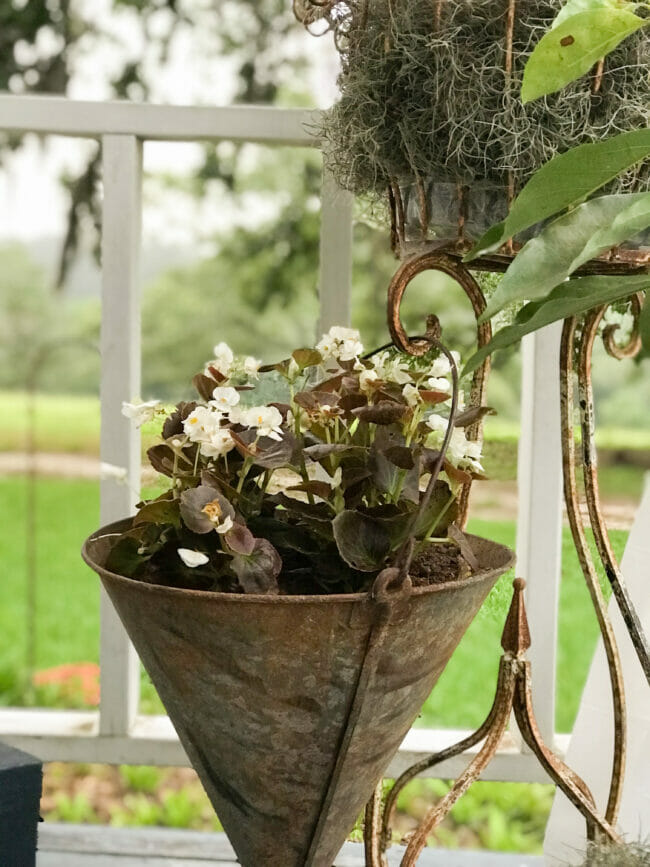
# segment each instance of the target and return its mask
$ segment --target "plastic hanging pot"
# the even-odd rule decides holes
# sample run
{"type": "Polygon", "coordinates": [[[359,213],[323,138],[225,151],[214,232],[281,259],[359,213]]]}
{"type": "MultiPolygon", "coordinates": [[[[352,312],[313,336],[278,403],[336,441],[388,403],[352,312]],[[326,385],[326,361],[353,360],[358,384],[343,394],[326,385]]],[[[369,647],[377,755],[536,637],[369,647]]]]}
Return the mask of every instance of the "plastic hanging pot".
{"type": "Polygon", "coordinates": [[[280,596],[242,595],[171,588],[142,582],[107,572],[104,565],[112,540],[131,525],[129,520],[112,524],[92,535],[83,546],[83,558],[98,574],[159,693],[188,756],[198,774],[243,867],[330,867],[353,825],[496,579],[513,565],[514,555],[508,548],[476,537],[468,537],[481,569],[468,579],[378,595],[280,596]]]}

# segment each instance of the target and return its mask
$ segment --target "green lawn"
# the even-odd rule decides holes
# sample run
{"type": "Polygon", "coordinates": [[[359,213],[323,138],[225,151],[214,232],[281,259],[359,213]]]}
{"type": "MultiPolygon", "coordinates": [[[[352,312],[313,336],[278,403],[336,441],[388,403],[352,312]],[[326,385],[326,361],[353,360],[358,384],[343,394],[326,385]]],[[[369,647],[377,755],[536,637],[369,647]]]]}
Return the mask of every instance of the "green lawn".
{"type": "MultiPolygon", "coordinates": [[[[36,555],[38,568],[36,658],[37,668],[45,668],[67,662],[98,661],[99,586],[95,575],[82,563],[79,552],[83,540],[98,524],[98,484],[93,482],[44,479],[37,482],[37,522],[36,555]]],[[[482,721],[491,703],[500,650],[499,637],[510,596],[510,575],[501,579],[461,643],[431,698],[424,707],[419,724],[458,727],[476,726],[482,721]]],[[[0,702],[6,704],[28,700],[25,684],[26,621],[25,560],[26,481],[21,477],[0,479],[0,513],[5,517],[0,530],[0,560],[4,568],[4,579],[0,588],[0,702]]],[[[595,642],[597,629],[569,535],[565,530],[564,565],[560,605],[560,632],[557,723],[560,730],[570,730],[595,642]]],[[[469,530],[512,546],[515,533],[514,523],[472,521],[469,530]]],[[[143,707],[147,712],[161,710],[151,686],[144,680],[143,707]]],[[[626,533],[615,532],[611,535],[617,554],[622,551],[626,533]]]]}
{"type": "MultiPolygon", "coordinates": [[[[36,445],[38,450],[96,455],[99,450],[99,429],[100,413],[99,398],[91,395],[59,395],[44,393],[36,395],[36,445]]],[[[0,451],[19,451],[24,450],[27,436],[27,398],[25,392],[0,390],[0,419],[11,419],[11,424],[0,425],[0,451]]],[[[609,428],[600,426],[597,431],[597,443],[602,449],[650,452],[650,429],[609,428]]],[[[520,434],[519,424],[496,416],[487,418],[485,428],[487,440],[509,446],[508,455],[515,454],[520,434]]],[[[151,438],[158,432],[159,426],[155,423],[143,427],[144,438],[151,438]]]]}
{"type": "MultiPolygon", "coordinates": [[[[37,394],[35,402],[35,446],[37,451],[56,453],[71,453],[95,456],[99,454],[100,436],[100,409],[99,398],[89,395],[67,395],[37,394]]],[[[24,392],[0,391],[0,419],[11,420],[11,424],[5,423],[0,426],[0,451],[23,451],[27,446],[29,417],[27,396],[24,392]]],[[[159,425],[150,423],[142,427],[144,444],[154,439],[159,432],[159,425]]]]}

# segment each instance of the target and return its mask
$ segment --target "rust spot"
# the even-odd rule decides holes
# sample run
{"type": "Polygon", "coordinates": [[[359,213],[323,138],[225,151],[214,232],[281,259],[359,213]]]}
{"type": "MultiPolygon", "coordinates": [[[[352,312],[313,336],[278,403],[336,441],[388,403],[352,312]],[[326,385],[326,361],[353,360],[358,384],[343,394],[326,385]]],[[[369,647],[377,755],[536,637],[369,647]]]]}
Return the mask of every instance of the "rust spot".
{"type": "Polygon", "coordinates": [[[560,42],[561,46],[565,47],[574,44],[575,40],[575,39],[572,35],[568,35],[564,37],[560,40],[560,42]]]}

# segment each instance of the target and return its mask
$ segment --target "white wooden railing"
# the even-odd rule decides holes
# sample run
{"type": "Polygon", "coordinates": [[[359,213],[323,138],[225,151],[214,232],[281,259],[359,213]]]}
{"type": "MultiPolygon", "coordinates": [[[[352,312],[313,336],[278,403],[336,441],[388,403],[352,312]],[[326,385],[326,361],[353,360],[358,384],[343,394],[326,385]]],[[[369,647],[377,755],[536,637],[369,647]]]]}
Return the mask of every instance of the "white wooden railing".
{"type": "MultiPolygon", "coordinates": [[[[271,146],[318,146],[305,126],[314,120],[312,112],[247,106],[201,108],[115,103],[76,102],[58,98],[0,95],[0,131],[59,135],[98,139],[102,144],[103,192],[101,375],[101,460],[128,467],[131,490],[140,488],[140,435],[120,413],[121,402],[140,392],[140,340],[139,271],[143,142],[150,140],[255,142],[271,146]]],[[[559,329],[552,327],[526,339],[523,352],[524,381],[519,456],[518,574],[526,578],[532,637],[536,711],[545,738],[563,753],[568,737],[554,735],[557,616],[561,547],[561,492],[558,360],[559,329]]],[[[168,717],[139,715],[139,662],[108,598],[101,596],[101,704],[98,712],[8,708],[0,710],[0,739],[48,760],[163,765],[188,764],[168,717]]],[[[349,320],[352,231],[352,200],[325,175],[322,185],[320,269],[320,331],[349,320]]],[[[545,774],[515,736],[509,736],[485,774],[486,779],[517,781],[545,781],[545,774]]],[[[392,776],[417,759],[460,738],[460,731],[413,729],[387,773],[392,776]]],[[[108,480],[101,483],[101,521],[106,524],[133,511],[134,500],[129,488],[108,480]]],[[[459,773],[468,759],[459,757],[435,768],[435,776],[452,777],[459,773]]]]}

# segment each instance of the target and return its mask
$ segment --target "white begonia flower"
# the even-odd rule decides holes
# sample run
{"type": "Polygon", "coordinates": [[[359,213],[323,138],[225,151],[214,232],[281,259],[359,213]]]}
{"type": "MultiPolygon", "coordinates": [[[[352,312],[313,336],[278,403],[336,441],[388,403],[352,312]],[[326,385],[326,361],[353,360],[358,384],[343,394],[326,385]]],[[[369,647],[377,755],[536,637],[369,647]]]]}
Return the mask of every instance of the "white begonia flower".
{"type": "Polygon", "coordinates": [[[379,374],[373,369],[367,369],[363,368],[359,376],[359,387],[362,392],[369,394],[374,391],[373,384],[380,380],[379,374]]]}
{"type": "Polygon", "coordinates": [[[482,455],[482,448],[480,442],[467,440],[465,455],[468,458],[474,460],[480,460],[482,455]]]}
{"type": "Polygon", "coordinates": [[[409,406],[414,408],[423,401],[418,388],[414,384],[408,383],[402,388],[402,395],[409,406]]]}
{"type": "Polygon", "coordinates": [[[440,433],[443,437],[448,425],[448,419],[436,413],[430,413],[425,420],[426,425],[435,433],[440,433]]]}
{"type": "Polygon", "coordinates": [[[221,342],[213,347],[213,353],[218,364],[220,371],[223,372],[221,365],[230,369],[234,361],[234,355],[231,348],[224,342],[221,342]]]}
{"type": "Polygon", "coordinates": [[[257,379],[259,376],[259,369],[262,363],[261,361],[256,359],[252,356],[247,356],[244,360],[243,365],[243,369],[247,376],[257,379]]]}
{"type": "Polygon", "coordinates": [[[209,439],[200,441],[200,451],[205,457],[214,458],[220,457],[228,453],[236,446],[228,428],[220,428],[210,435],[209,439]]]}
{"type": "Polygon", "coordinates": [[[428,373],[429,377],[436,378],[445,377],[449,375],[451,370],[450,364],[446,356],[441,354],[438,358],[435,359],[428,373]]]}
{"type": "Polygon", "coordinates": [[[231,530],[234,523],[232,517],[226,516],[222,522],[216,525],[215,530],[220,534],[224,534],[231,530]]]}
{"type": "MultiPolygon", "coordinates": [[[[446,355],[441,354],[434,361],[428,373],[429,376],[434,378],[447,377],[451,376],[451,365],[446,355]]],[[[461,362],[461,358],[460,353],[454,350],[450,353],[454,361],[456,368],[460,368],[461,362]]]]}
{"type": "Polygon", "coordinates": [[[397,356],[392,358],[390,357],[388,352],[382,352],[373,357],[372,362],[375,369],[381,379],[400,385],[404,385],[412,380],[411,374],[405,362],[397,356]]]}
{"type": "Polygon", "coordinates": [[[342,361],[349,361],[353,360],[363,353],[363,346],[360,340],[360,334],[358,330],[339,326],[332,326],[328,332],[324,335],[316,346],[316,349],[320,352],[324,359],[331,358],[342,361]]]}
{"type": "Polygon", "coordinates": [[[450,394],[452,390],[452,387],[450,383],[447,379],[440,377],[430,377],[426,382],[427,388],[433,391],[437,391],[450,394]]]}
{"type": "MultiPolygon", "coordinates": [[[[483,472],[483,468],[480,463],[481,453],[481,444],[468,440],[463,428],[454,428],[447,451],[447,459],[455,466],[468,466],[478,472],[483,472]]],[[[427,441],[428,446],[438,447],[442,445],[449,420],[435,413],[426,418],[426,424],[432,431],[427,441]]]]}
{"type": "Polygon", "coordinates": [[[462,465],[467,467],[478,473],[483,473],[484,469],[481,463],[482,451],[481,443],[473,441],[467,440],[466,439],[465,454],[462,465]]]}
{"type": "Polygon", "coordinates": [[[200,443],[209,441],[213,435],[219,431],[222,418],[222,414],[215,409],[198,405],[183,422],[183,428],[190,441],[200,443]]]}
{"type": "Polygon", "coordinates": [[[156,414],[162,410],[162,403],[158,400],[151,400],[146,402],[136,401],[122,403],[122,415],[134,421],[137,427],[153,419],[156,414]]]}
{"type": "Polygon", "coordinates": [[[227,413],[240,402],[240,394],[235,388],[228,386],[219,386],[213,390],[213,399],[209,402],[211,406],[215,406],[220,411],[227,413]]]}
{"type": "Polygon", "coordinates": [[[300,374],[301,371],[300,366],[292,356],[287,369],[286,376],[289,382],[294,382],[300,374]]]}
{"type": "Polygon", "coordinates": [[[204,553],[191,549],[179,548],[177,551],[178,555],[185,565],[190,568],[195,568],[199,566],[204,565],[209,562],[209,557],[204,553]]]}
{"type": "Polygon", "coordinates": [[[451,439],[447,451],[447,457],[450,462],[458,467],[464,460],[466,455],[466,450],[468,442],[466,438],[464,430],[460,428],[455,428],[452,433],[451,439]]]}
{"type": "Polygon", "coordinates": [[[128,480],[128,472],[127,468],[115,465],[105,462],[100,462],[100,479],[105,480],[113,480],[120,484],[126,484],[128,480]]]}
{"type": "Polygon", "coordinates": [[[224,341],[213,347],[214,358],[206,364],[204,371],[204,375],[214,378],[209,368],[211,367],[215,368],[227,379],[230,375],[234,361],[234,355],[231,349],[224,341]]]}
{"type": "Polygon", "coordinates": [[[243,410],[238,415],[237,422],[245,426],[257,428],[258,436],[265,436],[277,440],[282,439],[282,415],[276,407],[268,406],[257,406],[243,410]]]}

